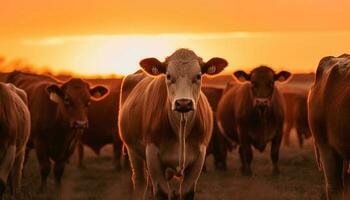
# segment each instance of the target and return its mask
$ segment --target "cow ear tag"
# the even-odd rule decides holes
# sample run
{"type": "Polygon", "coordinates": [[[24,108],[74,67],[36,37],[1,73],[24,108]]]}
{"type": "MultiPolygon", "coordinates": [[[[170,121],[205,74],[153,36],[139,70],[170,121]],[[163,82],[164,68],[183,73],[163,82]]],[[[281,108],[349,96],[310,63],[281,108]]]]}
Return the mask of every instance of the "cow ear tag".
{"type": "Polygon", "coordinates": [[[214,66],[210,66],[207,71],[207,73],[212,74],[214,74],[216,71],[216,67],[214,66]]]}
{"type": "Polygon", "coordinates": [[[242,76],[241,75],[238,79],[241,81],[246,81],[246,79],[242,76]]]}
{"type": "Polygon", "coordinates": [[[284,76],[279,76],[278,81],[282,81],[281,82],[286,80],[284,76]]]}
{"type": "Polygon", "coordinates": [[[151,70],[153,75],[158,75],[159,73],[159,71],[157,67],[152,67],[152,69],[151,70]]]}
{"type": "Polygon", "coordinates": [[[49,96],[50,100],[54,102],[59,103],[61,99],[56,93],[51,92],[49,96]]]}
{"type": "Polygon", "coordinates": [[[96,92],[94,95],[95,98],[99,98],[103,95],[99,92],[96,92]]]}

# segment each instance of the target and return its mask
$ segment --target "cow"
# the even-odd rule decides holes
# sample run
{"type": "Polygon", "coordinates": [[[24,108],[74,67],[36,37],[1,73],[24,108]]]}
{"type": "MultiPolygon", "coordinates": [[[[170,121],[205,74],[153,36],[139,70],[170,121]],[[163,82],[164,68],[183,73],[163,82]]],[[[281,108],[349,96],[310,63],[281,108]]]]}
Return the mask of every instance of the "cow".
{"type": "Polygon", "coordinates": [[[211,108],[205,96],[201,91],[201,84],[202,74],[215,75],[222,71],[227,65],[227,61],[221,58],[215,57],[205,62],[190,49],[178,49],[163,62],[155,58],[147,58],[140,61],[140,66],[149,77],[142,78],[143,74],[136,74],[128,76],[124,79],[122,86],[121,103],[119,122],[120,136],[126,147],[132,170],[132,178],[134,190],[134,198],[138,199],[145,198],[148,179],[144,174],[149,174],[152,183],[154,199],[180,198],[185,199],[194,199],[196,184],[202,169],[205,159],[206,150],[211,137],[213,121],[211,108]],[[168,183],[174,177],[180,177],[180,190],[171,191],[168,183]]]}
{"type": "Polygon", "coordinates": [[[223,94],[223,88],[212,87],[208,86],[202,86],[202,91],[205,95],[206,96],[211,107],[213,112],[213,120],[214,118],[212,137],[210,141],[209,145],[207,149],[207,156],[211,154],[214,156],[214,164],[216,169],[219,170],[224,170],[224,172],[227,168],[226,157],[227,159],[227,152],[232,148],[230,144],[222,134],[221,134],[217,124],[216,116],[217,106],[223,94]]]}
{"type": "Polygon", "coordinates": [[[89,125],[86,131],[82,136],[77,146],[78,156],[78,164],[79,168],[85,168],[83,161],[84,152],[83,145],[87,145],[89,147],[97,154],[99,154],[101,149],[104,145],[112,143],[113,144],[114,162],[116,170],[121,170],[122,147],[122,143],[118,133],[118,120],[119,102],[120,90],[122,79],[118,78],[119,79],[94,79],[86,80],[90,83],[94,85],[103,85],[108,86],[110,91],[109,95],[105,98],[99,101],[92,101],[88,111],[88,115],[89,125]]]}
{"type": "Polygon", "coordinates": [[[308,100],[308,118],[311,131],[315,144],[316,156],[319,166],[323,171],[325,179],[326,193],[327,199],[350,199],[350,150],[350,103],[350,54],[344,54],[338,57],[329,56],[321,59],[317,68],[315,81],[309,93],[308,100]]]}
{"type": "Polygon", "coordinates": [[[309,129],[308,121],[307,106],[307,98],[308,92],[304,90],[298,89],[288,89],[286,88],[281,90],[285,100],[285,107],[286,105],[285,112],[286,110],[285,116],[284,137],[283,135],[285,145],[290,146],[290,134],[292,129],[295,128],[297,135],[299,146],[301,148],[303,147],[304,139],[311,137],[311,133],[309,129]]]}
{"type": "Polygon", "coordinates": [[[11,73],[8,72],[0,72],[0,82],[6,82],[7,79],[9,74],[11,73]]]}
{"type": "Polygon", "coordinates": [[[77,142],[88,125],[87,111],[91,101],[97,101],[103,99],[109,92],[107,88],[103,86],[98,86],[91,88],[87,82],[77,78],[73,78],[65,82],[62,82],[50,76],[40,75],[14,71],[9,76],[7,81],[22,89],[27,93],[28,99],[28,105],[31,116],[31,133],[28,147],[34,147],[36,152],[40,167],[41,179],[40,191],[46,191],[47,178],[51,170],[51,161],[54,161],[54,172],[56,187],[59,189],[61,185],[61,179],[64,171],[65,165],[68,159],[74,151],[77,142]]]}
{"type": "Polygon", "coordinates": [[[22,171],[25,154],[25,149],[30,133],[30,114],[26,104],[27,102],[27,97],[25,92],[11,84],[0,83],[0,199],[2,199],[8,180],[10,181],[10,188],[13,195],[19,190],[22,176],[22,171]]]}
{"type": "Polygon", "coordinates": [[[292,74],[286,71],[282,71],[276,74],[271,68],[265,66],[261,66],[252,70],[250,75],[243,71],[238,71],[234,72],[234,76],[239,81],[243,82],[243,84],[234,84],[228,89],[219,102],[217,113],[218,124],[222,134],[230,138],[235,142],[239,144],[239,153],[242,166],[241,171],[244,176],[252,176],[251,164],[253,156],[252,146],[263,153],[267,143],[271,142],[271,157],[273,165],[273,174],[279,174],[278,160],[279,158],[279,150],[283,133],[284,111],[283,102],[283,98],[275,84],[276,81],[283,82],[287,80],[292,74]]]}

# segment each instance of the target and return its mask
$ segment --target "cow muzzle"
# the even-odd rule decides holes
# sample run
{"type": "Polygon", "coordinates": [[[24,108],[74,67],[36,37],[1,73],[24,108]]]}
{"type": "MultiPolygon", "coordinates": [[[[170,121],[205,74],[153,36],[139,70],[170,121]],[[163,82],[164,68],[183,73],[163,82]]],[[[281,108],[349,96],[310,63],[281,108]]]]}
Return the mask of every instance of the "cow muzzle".
{"type": "Polygon", "coordinates": [[[267,98],[256,98],[254,101],[254,105],[258,110],[259,112],[263,114],[264,113],[267,111],[270,106],[270,100],[267,98]]]}
{"type": "Polygon", "coordinates": [[[184,98],[179,99],[175,100],[174,105],[175,103],[174,110],[182,113],[186,113],[190,111],[193,111],[194,109],[194,103],[192,99],[184,98]]]}
{"type": "Polygon", "coordinates": [[[76,129],[84,129],[88,128],[88,121],[86,120],[75,120],[77,121],[73,121],[71,125],[71,128],[76,129]]]}

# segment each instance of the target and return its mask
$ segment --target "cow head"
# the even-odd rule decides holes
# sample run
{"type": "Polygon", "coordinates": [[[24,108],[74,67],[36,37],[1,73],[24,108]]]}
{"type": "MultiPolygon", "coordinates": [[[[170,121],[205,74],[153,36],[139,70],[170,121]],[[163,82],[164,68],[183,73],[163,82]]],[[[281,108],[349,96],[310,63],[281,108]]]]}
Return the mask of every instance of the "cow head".
{"type": "Polygon", "coordinates": [[[249,75],[243,71],[238,71],[234,72],[234,75],[239,81],[244,82],[249,81],[251,88],[251,92],[253,99],[253,106],[263,113],[271,106],[271,101],[275,88],[275,81],[283,82],[289,79],[291,73],[286,71],[282,71],[276,74],[271,68],[264,66],[260,66],[262,67],[255,68],[249,75]]]}
{"type": "Polygon", "coordinates": [[[49,85],[46,89],[49,96],[50,100],[58,104],[59,112],[63,119],[65,123],[69,125],[73,129],[84,129],[88,127],[88,122],[87,113],[89,105],[91,100],[97,101],[103,99],[108,93],[108,89],[102,86],[98,86],[91,88],[88,83],[80,79],[72,79],[60,85],[56,84],[49,85]]]}
{"type": "Polygon", "coordinates": [[[155,58],[148,58],[141,61],[140,65],[149,76],[160,76],[165,75],[165,79],[169,101],[170,101],[172,110],[178,112],[185,113],[196,109],[196,104],[199,98],[201,85],[201,79],[204,74],[211,75],[215,75],[221,72],[228,64],[226,60],[221,58],[215,57],[206,62],[205,62],[192,51],[187,49],[180,49],[176,51],[163,62],[161,62],[155,58]]]}

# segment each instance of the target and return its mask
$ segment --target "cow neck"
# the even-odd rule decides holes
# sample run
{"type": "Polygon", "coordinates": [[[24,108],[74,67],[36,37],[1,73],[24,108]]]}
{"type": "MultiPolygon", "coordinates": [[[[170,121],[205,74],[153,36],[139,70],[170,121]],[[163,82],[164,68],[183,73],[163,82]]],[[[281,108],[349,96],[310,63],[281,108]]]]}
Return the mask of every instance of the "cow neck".
{"type": "Polygon", "coordinates": [[[72,152],[73,152],[78,141],[81,137],[84,131],[85,130],[72,130],[72,134],[70,134],[69,139],[66,144],[65,144],[67,148],[66,147],[65,157],[67,157],[68,158],[72,152]]]}
{"type": "Polygon", "coordinates": [[[74,130],[69,127],[68,123],[66,123],[63,116],[59,110],[59,105],[56,105],[56,115],[56,121],[58,122],[56,125],[56,130],[58,130],[60,131],[57,136],[61,138],[63,137],[63,146],[64,150],[63,154],[65,158],[66,157],[69,156],[70,152],[72,152],[73,151],[78,140],[81,136],[83,132],[83,130],[74,130]]]}
{"type": "Polygon", "coordinates": [[[264,114],[260,114],[258,110],[255,108],[254,107],[252,114],[253,115],[255,120],[257,121],[260,126],[265,127],[268,123],[268,119],[270,115],[271,111],[271,108],[268,108],[268,110],[266,110],[264,114]]]}
{"type": "Polygon", "coordinates": [[[55,125],[54,129],[62,129],[66,130],[69,129],[69,124],[67,123],[66,122],[61,112],[60,111],[59,105],[57,103],[53,103],[54,107],[54,111],[53,112],[54,116],[51,117],[53,117],[52,122],[54,122],[54,127],[55,125]]]}
{"type": "MultiPolygon", "coordinates": [[[[173,130],[173,131],[177,136],[179,144],[179,166],[178,164],[176,171],[177,169],[178,176],[183,176],[186,163],[186,139],[188,135],[189,135],[193,125],[193,122],[195,118],[195,112],[184,113],[180,113],[176,111],[172,111],[171,108],[168,112],[168,116],[170,124],[173,130]]],[[[168,108],[170,108],[169,105],[168,108]]]]}

